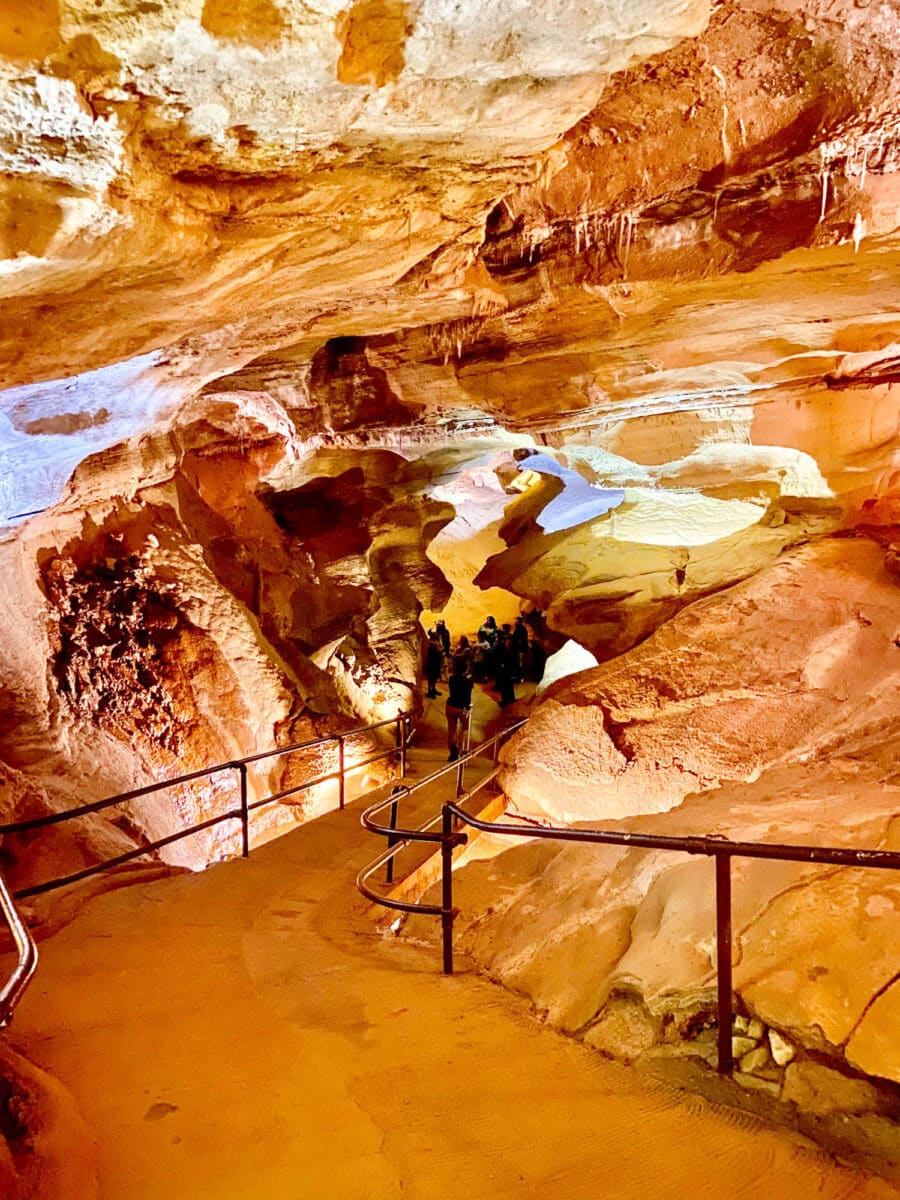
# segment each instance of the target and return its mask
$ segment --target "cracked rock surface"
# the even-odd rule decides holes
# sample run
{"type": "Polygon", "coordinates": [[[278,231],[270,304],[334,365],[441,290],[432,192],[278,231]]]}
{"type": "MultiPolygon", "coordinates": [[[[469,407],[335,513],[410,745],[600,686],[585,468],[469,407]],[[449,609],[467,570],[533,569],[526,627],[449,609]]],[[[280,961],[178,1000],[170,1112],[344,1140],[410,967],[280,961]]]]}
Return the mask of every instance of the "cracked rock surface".
{"type": "MultiPolygon", "coordinates": [[[[880,548],[865,539],[826,541],[794,552],[750,581],[690,606],[634,651],[557,683],[504,753],[504,783],[513,812],[534,819],[676,835],[717,834],[734,839],[892,849],[899,845],[896,693],[898,638],[896,584],[881,565],[880,548]]],[[[461,942],[491,974],[529,997],[552,1022],[626,1058],[669,1048],[709,1056],[714,1044],[700,1036],[705,1014],[715,1013],[715,914],[712,866],[704,857],[616,847],[516,843],[461,872],[461,906],[471,920],[461,942]]],[[[811,1053],[883,1079],[900,1081],[896,1028],[898,992],[896,951],[900,897],[892,872],[768,861],[733,859],[736,994],[740,1004],[770,1029],[811,1053]]],[[[796,1104],[809,1093],[782,1074],[783,1049],[779,1071],[769,1077],[796,1104]]],[[[752,1072],[772,1066],[768,1045],[748,1065],[752,1072]]],[[[742,1036],[737,1055],[753,1053],[758,1041],[742,1036]]]]}

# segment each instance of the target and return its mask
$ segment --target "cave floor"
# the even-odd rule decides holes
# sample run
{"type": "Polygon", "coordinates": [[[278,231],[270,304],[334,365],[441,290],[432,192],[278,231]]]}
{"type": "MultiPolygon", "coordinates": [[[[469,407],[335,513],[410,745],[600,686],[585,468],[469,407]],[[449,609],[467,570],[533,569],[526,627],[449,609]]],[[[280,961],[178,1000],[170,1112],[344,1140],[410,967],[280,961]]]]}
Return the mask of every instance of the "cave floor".
{"type": "MultiPolygon", "coordinates": [[[[432,948],[378,935],[354,884],[355,871],[379,849],[358,823],[359,801],[254,850],[251,859],[107,892],[88,901],[68,925],[42,944],[37,980],[21,1005],[12,1032],[16,1047],[67,1085],[98,1138],[100,1195],[106,1200],[247,1200],[487,1197],[695,1198],[886,1197],[899,1194],[890,1184],[838,1164],[793,1135],[697,1097],[688,1098],[536,1023],[520,1000],[468,970],[445,979],[432,948]]],[[[444,759],[427,734],[416,755],[419,772],[444,759]]]]}

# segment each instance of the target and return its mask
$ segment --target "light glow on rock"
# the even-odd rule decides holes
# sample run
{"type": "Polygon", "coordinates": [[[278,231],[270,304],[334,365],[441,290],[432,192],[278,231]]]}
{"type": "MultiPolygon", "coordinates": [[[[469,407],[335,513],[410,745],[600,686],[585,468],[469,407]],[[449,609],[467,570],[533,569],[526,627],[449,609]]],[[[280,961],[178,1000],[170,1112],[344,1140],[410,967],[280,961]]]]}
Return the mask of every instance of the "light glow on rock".
{"type": "Polygon", "coordinates": [[[631,488],[625,490],[625,504],[610,513],[602,528],[603,535],[626,541],[665,546],[698,546],[705,545],[757,524],[765,511],[765,506],[740,500],[718,500],[693,491],[671,491],[631,488]]]}
{"type": "Polygon", "coordinates": [[[68,378],[17,387],[0,392],[0,525],[14,524],[21,515],[48,508],[59,500],[73,471],[86,457],[142,433],[180,401],[180,392],[159,382],[154,372],[162,356],[154,353],[68,378]]]}
{"type": "Polygon", "coordinates": [[[542,677],[536,689],[536,694],[540,695],[559,680],[599,665],[596,657],[588,650],[570,638],[558,651],[548,657],[542,677]]]}
{"type": "Polygon", "coordinates": [[[563,466],[549,455],[537,454],[524,459],[527,473],[553,476],[563,480],[564,490],[546,505],[538,518],[538,524],[547,533],[560,532],[599,517],[621,504],[625,497],[623,489],[604,489],[589,483],[575,471],[563,466]]]}

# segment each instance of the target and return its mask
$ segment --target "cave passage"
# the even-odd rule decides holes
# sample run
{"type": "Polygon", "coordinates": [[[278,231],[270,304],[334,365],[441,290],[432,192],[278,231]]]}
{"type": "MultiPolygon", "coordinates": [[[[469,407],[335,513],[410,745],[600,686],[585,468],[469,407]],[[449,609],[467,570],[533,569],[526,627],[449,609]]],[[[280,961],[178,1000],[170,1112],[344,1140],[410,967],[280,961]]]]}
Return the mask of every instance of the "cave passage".
{"type": "Polygon", "coordinates": [[[17,906],[0,958],[0,1196],[14,1200],[241,1200],[263,1196],[443,1200],[463,1187],[478,1197],[889,1197],[900,1183],[900,877],[851,856],[898,853],[900,822],[900,11],[892,0],[514,0],[130,1],[0,0],[0,880],[17,906]],[[435,911],[371,911],[353,884],[374,851],[358,819],[379,798],[401,827],[454,824],[440,787],[472,805],[465,846],[404,835],[371,874],[372,886],[435,911]],[[732,981],[713,864],[659,840],[834,848],[830,859],[734,857],[730,868],[732,981]],[[603,829],[604,841],[540,835],[603,829]]]}

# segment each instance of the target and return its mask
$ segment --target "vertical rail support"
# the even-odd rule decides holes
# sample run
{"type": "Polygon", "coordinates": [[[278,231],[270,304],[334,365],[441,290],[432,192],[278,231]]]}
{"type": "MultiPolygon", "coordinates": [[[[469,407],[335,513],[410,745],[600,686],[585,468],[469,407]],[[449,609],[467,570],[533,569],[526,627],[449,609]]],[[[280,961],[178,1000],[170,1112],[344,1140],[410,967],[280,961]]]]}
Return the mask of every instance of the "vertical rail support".
{"type": "MultiPolygon", "coordinates": [[[[392,798],[390,812],[390,826],[391,830],[396,830],[398,814],[398,801],[397,796],[403,789],[397,785],[392,791],[392,798]]],[[[389,884],[393,883],[394,873],[394,860],[393,856],[388,859],[386,866],[386,882],[389,884]]],[[[393,833],[388,835],[387,841],[388,849],[392,849],[397,843],[399,839],[393,833]]]]}
{"type": "Polygon", "coordinates": [[[240,762],[236,764],[239,773],[240,789],[240,808],[242,832],[242,857],[248,858],[250,853],[249,826],[248,783],[248,770],[246,762],[240,762]]]}
{"type": "Polygon", "coordinates": [[[501,734],[497,734],[494,740],[492,759],[492,764],[495,769],[499,764],[499,759],[501,739],[502,735],[501,734]]]}
{"type": "Polygon", "coordinates": [[[339,796],[339,809],[343,810],[345,806],[345,746],[343,734],[338,736],[338,774],[339,796]]]}
{"type": "Polygon", "coordinates": [[[441,843],[442,883],[441,915],[442,933],[443,974],[453,975],[453,924],[455,915],[453,907],[452,855],[455,838],[453,832],[453,817],[448,805],[442,805],[442,839],[441,843]]]}
{"type": "Polygon", "coordinates": [[[399,764],[399,770],[400,778],[404,778],[407,772],[407,748],[408,732],[407,717],[402,715],[398,715],[397,736],[400,755],[399,764]]]}
{"type": "Polygon", "coordinates": [[[718,1053],[718,1073],[729,1076],[733,1070],[732,1037],[732,916],[731,893],[731,856],[726,853],[715,853],[716,886],[716,946],[718,1053]]]}

